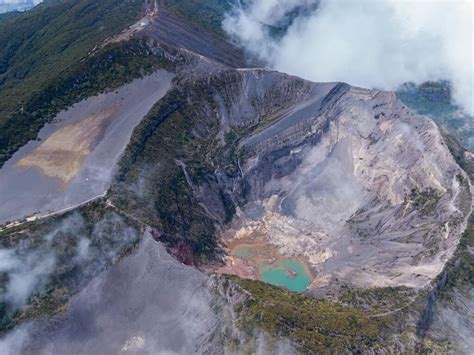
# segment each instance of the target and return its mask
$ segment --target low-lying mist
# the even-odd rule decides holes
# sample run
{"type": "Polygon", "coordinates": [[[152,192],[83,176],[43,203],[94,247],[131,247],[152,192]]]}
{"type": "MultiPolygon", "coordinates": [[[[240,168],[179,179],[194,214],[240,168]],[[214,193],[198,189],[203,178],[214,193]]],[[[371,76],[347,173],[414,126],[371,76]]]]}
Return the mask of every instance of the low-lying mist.
{"type": "Polygon", "coordinates": [[[34,298],[50,297],[50,293],[58,289],[68,289],[67,294],[72,294],[98,273],[102,271],[111,263],[116,262],[124,251],[138,240],[138,232],[123,221],[121,217],[112,212],[108,212],[102,218],[92,225],[81,213],[74,213],[44,228],[39,226],[38,231],[5,237],[0,246],[0,324],[4,325],[11,321],[17,311],[29,306],[34,298]]]}
{"type": "MultiPolygon", "coordinates": [[[[323,161],[299,176],[295,182],[294,188],[287,197],[283,199],[281,206],[283,213],[310,222],[315,226],[324,230],[336,233],[338,228],[364,203],[365,193],[354,177],[354,166],[350,138],[343,138],[323,161]]],[[[311,161],[311,153],[305,160],[311,161]]]]}
{"type": "Polygon", "coordinates": [[[359,1],[345,0],[268,0],[239,3],[223,22],[223,28],[252,54],[267,62],[269,66],[281,71],[300,76],[315,81],[341,81],[358,86],[394,90],[404,83],[411,82],[418,84],[428,81],[449,80],[452,84],[454,101],[470,115],[474,114],[473,84],[474,68],[473,60],[474,4],[472,0],[447,1],[409,0],[363,0],[359,1]]]}

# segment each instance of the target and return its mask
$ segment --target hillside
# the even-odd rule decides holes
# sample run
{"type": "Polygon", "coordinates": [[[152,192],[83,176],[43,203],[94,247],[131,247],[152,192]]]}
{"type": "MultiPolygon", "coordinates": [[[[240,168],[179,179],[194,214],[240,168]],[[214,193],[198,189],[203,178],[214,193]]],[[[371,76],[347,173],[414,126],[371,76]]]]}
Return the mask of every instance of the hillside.
{"type": "MultiPolygon", "coordinates": [[[[143,1],[126,1],[108,0],[104,1],[83,0],[73,1],[47,2],[29,11],[0,22],[0,164],[2,165],[15,151],[29,140],[36,138],[36,134],[43,125],[54,117],[57,112],[78,100],[85,92],[81,86],[92,86],[84,72],[84,61],[91,50],[107,38],[119,32],[139,19],[144,12],[143,1]],[[72,81],[68,92],[62,88],[67,81],[72,81]]],[[[130,75],[123,79],[115,78],[92,89],[90,93],[97,93],[109,86],[129,80],[130,75]]]]}

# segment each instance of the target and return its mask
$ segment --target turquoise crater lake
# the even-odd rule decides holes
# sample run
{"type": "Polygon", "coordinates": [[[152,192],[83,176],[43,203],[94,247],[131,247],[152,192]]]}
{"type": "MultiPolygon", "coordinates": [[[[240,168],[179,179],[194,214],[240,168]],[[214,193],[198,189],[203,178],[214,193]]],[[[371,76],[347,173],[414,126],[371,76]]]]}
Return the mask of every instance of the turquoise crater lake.
{"type": "Polygon", "coordinates": [[[310,283],[310,276],[301,262],[295,259],[288,259],[286,260],[282,260],[269,264],[260,264],[259,267],[261,281],[277,286],[282,286],[293,292],[304,292],[310,283]]]}

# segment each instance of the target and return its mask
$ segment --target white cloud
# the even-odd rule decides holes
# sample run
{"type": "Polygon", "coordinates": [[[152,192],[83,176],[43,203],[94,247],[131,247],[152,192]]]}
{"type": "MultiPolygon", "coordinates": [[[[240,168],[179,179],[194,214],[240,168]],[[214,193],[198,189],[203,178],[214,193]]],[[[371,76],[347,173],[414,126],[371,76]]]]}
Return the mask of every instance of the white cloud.
{"type": "Polygon", "coordinates": [[[21,11],[26,10],[32,7],[37,5],[43,1],[41,0],[0,0],[0,13],[3,13],[16,10],[21,11]]]}
{"type": "Polygon", "coordinates": [[[8,281],[5,294],[2,299],[15,308],[21,307],[26,304],[29,297],[36,291],[43,286],[55,265],[56,259],[53,255],[41,253],[31,253],[26,255],[20,256],[16,250],[0,249],[0,272],[4,272],[8,274],[8,281]]]}
{"type": "Polygon", "coordinates": [[[29,326],[20,326],[0,339],[0,354],[5,355],[15,355],[20,354],[24,344],[28,339],[28,334],[29,326]]]}
{"type": "Polygon", "coordinates": [[[84,237],[81,237],[78,244],[77,249],[76,262],[81,262],[89,258],[90,256],[90,248],[91,240],[84,237]]]}
{"type": "Polygon", "coordinates": [[[317,0],[297,0],[293,1],[259,0],[244,9],[238,8],[224,20],[224,29],[240,41],[249,51],[265,60],[275,69],[316,81],[342,81],[359,86],[392,90],[406,82],[420,83],[431,80],[447,79],[453,83],[455,101],[469,113],[474,114],[473,84],[474,66],[473,60],[474,12],[474,0],[431,1],[424,0],[321,0],[319,8],[308,16],[301,16],[295,20],[281,39],[270,39],[265,24],[274,25],[298,5],[316,3],[317,0]]]}

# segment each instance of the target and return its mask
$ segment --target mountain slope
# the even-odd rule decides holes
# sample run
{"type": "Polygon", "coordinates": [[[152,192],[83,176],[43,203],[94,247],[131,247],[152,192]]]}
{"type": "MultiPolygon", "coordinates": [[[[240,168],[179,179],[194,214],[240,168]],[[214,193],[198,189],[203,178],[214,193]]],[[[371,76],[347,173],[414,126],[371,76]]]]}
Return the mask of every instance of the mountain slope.
{"type": "MultiPolygon", "coordinates": [[[[78,87],[86,81],[77,78],[84,69],[83,62],[89,52],[108,37],[117,33],[140,18],[140,14],[144,13],[143,0],[129,1],[110,0],[102,1],[83,0],[74,1],[47,2],[31,10],[0,22],[0,166],[16,151],[29,140],[34,139],[39,129],[60,109],[65,107],[63,103],[55,101],[66,101],[67,105],[74,103],[77,98],[70,99],[63,90],[58,90],[58,85],[74,78],[78,87]]],[[[81,95],[81,88],[76,88],[75,97],[81,95]]],[[[107,86],[96,88],[95,93],[99,92],[107,86]]],[[[109,81],[106,85],[113,86],[113,81],[109,81]]]]}

